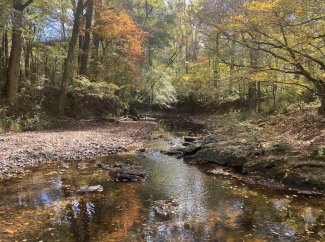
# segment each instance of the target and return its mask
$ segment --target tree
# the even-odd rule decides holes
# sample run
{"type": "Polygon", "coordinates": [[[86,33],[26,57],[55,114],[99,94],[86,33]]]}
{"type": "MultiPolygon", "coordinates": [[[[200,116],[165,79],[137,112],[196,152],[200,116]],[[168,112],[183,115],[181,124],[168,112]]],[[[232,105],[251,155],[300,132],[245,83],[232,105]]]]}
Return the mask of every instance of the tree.
{"type": "Polygon", "coordinates": [[[0,95],[2,98],[4,91],[5,93],[4,87],[6,83],[5,82],[7,78],[7,72],[9,56],[9,41],[8,34],[9,36],[8,30],[9,18],[9,14],[10,4],[7,2],[3,2],[5,3],[0,3],[0,12],[2,13],[0,19],[0,95]]]}
{"type": "Polygon", "coordinates": [[[84,39],[82,45],[82,51],[80,61],[80,67],[79,74],[82,75],[87,75],[89,58],[91,43],[91,31],[92,27],[93,11],[93,7],[94,3],[93,0],[88,0],[87,5],[87,10],[85,16],[85,28],[84,39]]]}
{"type": "Polygon", "coordinates": [[[94,34],[98,37],[101,48],[99,53],[96,57],[100,62],[101,70],[96,68],[97,72],[93,74],[99,79],[109,81],[114,81],[119,85],[124,85],[126,80],[129,84],[131,80],[139,79],[140,66],[143,59],[143,43],[146,33],[141,29],[137,25],[121,6],[117,5],[114,8],[102,2],[101,6],[97,7],[98,14],[95,25],[93,29],[94,34]]]}
{"type": "Polygon", "coordinates": [[[58,110],[59,114],[63,116],[65,108],[67,93],[68,84],[70,80],[73,68],[74,53],[78,38],[79,34],[80,26],[80,21],[83,10],[84,9],[83,0],[78,0],[78,1],[74,15],[74,22],[72,31],[72,35],[69,43],[69,47],[67,57],[64,64],[64,68],[63,73],[62,80],[59,97],[58,110]]]}
{"type": "Polygon", "coordinates": [[[325,49],[324,40],[324,33],[325,29],[324,22],[325,17],[324,14],[325,5],[323,1],[315,0],[310,1],[304,0],[297,1],[287,0],[280,0],[276,1],[255,1],[249,4],[244,5],[237,15],[229,19],[228,26],[224,29],[223,33],[227,38],[252,51],[263,53],[270,61],[266,62],[259,62],[259,66],[252,66],[252,68],[260,73],[271,72],[279,72],[292,78],[290,84],[304,86],[313,85],[315,89],[315,94],[319,97],[321,104],[319,111],[320,114],[325,114],[325,72],[324,53],[325,49]],[[236,31],[238,38],[234,39],[227,31],[236,31]],[[299,79],[293,77],[294,75],[304,77],[299,79]]]}
{"type": "Polygon", "coordinates": [[[8,74],[7,85],[6,90],[7,96],[10,106],[16,106],[19,87],[20,63],[22,50],[23,38],[23,13],[26,8],[33,2],[33,0],[29,0],[23,4],[23,0],[13,0],[14,15],[13,22],[13,28],[11,48],[9,61],[8,68],[8,74]]]}

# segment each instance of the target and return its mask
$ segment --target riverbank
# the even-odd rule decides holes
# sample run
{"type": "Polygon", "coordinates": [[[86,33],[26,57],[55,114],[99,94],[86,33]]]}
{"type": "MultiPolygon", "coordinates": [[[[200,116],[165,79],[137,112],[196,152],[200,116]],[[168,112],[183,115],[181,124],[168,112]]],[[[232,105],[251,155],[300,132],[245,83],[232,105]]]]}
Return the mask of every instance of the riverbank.
{"type": "Polygon", "coordinates": [[[131,146],[134,149],[141,146],[143,141],[148,138],[148,134],[156,127],[156,123],[151,121],[118,121],[110,122],[106,121],[102,122],[90,121],[92,122],[82,122],[76,123],[76,128],[65,130],[37,131],[32,132],[8,133],[0,135],[0,179],[9,179],[15,177],[20,177],[29,172],[28,167],[36,166],[41,163],[52,161],[73,160],[78,160],[101,156],[111,155],[127,151],[131,146]]]}
{"type": "Polygon", "coordinates": [[[186,132],[177,133],[165,131],[160,124],[161,129],[153,132],[152,138],[144,143],[142,152],[135,152],[80,161],[48,162],[32,169],[32,173],[21,178],[0,182],[0,237],[2,241],[204,241],[321,241],[325,234],[323,210],[325,210],[324,197],[302,195],[295,192],[275,189],[263,186],[250,186],[240,180],[219,175],[215,177],[204,172],[212,164],[202,167],[188,164],[174,157],[163,154],[160,150],[182,144],[182,136],[190,134],[186,132]],[[112,173],[104,167],[117,168],[123,164],[135,165],[147,174],[144,182],[122,182],[112,178],[112,173]],[[101,189],[91,191],[90,187],[101,189]],[[89,188],[88,192],[81,188],[89,188]]]}
{"type": "Polygon", "coordinates": [[[317,114],[315,109],[279,113],[265,116],[257,116],[241,121],[237,120],[240,114],[236,115],[211,116],[206,118],[206,122],[209,126],[208,129],[210,134],[206,136],[195,153],[185,158],[188,160],[203,162],[215,163],[225,167],[232,168],[234,172],[238,172],[249,177],[259,177],[271,179],[290,185],[313,190],[325,190],[325,119],[317,114]]]}

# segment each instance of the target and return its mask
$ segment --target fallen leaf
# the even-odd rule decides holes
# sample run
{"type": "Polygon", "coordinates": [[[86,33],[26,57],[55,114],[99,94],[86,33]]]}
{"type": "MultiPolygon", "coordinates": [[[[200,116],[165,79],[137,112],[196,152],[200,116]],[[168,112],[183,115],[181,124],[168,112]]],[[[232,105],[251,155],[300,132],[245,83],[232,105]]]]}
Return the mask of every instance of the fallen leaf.
{"type": "Polygon", "coordinates": [[[11,235],[15,234],[16,231],[8,229],[7,228],[4,232],[4,233],[11,234],[11,235]]]}

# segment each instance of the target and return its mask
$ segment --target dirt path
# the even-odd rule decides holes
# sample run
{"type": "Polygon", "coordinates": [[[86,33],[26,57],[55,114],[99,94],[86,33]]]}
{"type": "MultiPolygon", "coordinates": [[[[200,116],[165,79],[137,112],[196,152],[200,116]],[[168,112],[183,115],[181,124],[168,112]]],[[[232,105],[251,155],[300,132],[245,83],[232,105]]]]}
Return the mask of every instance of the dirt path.
{"type": "Polygon", "coordinates": [[[28,171],[24,167],[32,166],[49,161],[84,159],[98,156],[102,156],[114,154],[128,150],[128,146],[141,146],[142,142],[147,138],[149,133],[154,129],[156,123],[152,122],[136,122],[126,121],[115,124],[113,123],[91,123],[83,127],[72,130],[61,130],[13,133],[8,133],[0,136],[0,179],[8,179],[12,177],[20,176],[28,171]]]}

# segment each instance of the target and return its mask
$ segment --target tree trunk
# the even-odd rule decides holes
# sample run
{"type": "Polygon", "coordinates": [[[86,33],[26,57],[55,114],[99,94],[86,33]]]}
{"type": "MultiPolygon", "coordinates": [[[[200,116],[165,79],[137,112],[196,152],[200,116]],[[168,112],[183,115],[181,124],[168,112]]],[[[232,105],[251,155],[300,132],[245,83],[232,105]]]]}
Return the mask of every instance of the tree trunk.
{"type": "MultiPolygon", "coordinates": [[[[93,75],[92,77],[96,82],[99,72],[99,53],[100,41],[100,37],[95,31],[93,34],[93,45],[92,54],[93,72],[92,70],[93,75]]],[[[94,25],[96,26],[98,24],[100,15],[99,12],[102,2],[101,0],[95,0],[95,14],[94,19],[95,17],[95,21],[94,25]]]]}
{"type": "MultiPolygon", "coordinates": [[[[2,34],[0,50],[0,70],[0,96],[2,99],[3,95],[3,91],[7,73],[7,67],[6,50],[6,42],[5,38],[6,34],[6,30],[4,30],[4,31],[2,34]]],[[[5,28],[4,26],[3,28],[5,28]]]]}
{"type": "Polygon", "coordinates": [[[275,111],[276,109],[276,102],[277,88],[277,84],[276,83],[272,83],[272,89],[273,103],[273,107],[275,111]]]}
{"type": "Polygon", "coordinates": [[[233,83],[235,83],[235,68],[236,52],[236,43],[235,41],[236,37],[234,34],[233,40],[231,42],[231,59],[230,72],[229,89],[229,93],[232,94],[233,92],[233,83]]]}
{"type": "Polygon", "coordinates": [[[213,63],[213,84],[216,88],[218,86],[219,82],[219,69],[218,71],[219,65],[219,34],[216,35],[215,44],[215,54],[213,63]]]}
{"type": "Polygon", "coordinates": [[[78,2],[76,10],[74,16],[74,22],[73,26],[72,35],[69,45],[69,48],[66,60],[65,60],[63,73],[59,98],[58,108],[58,112],[60,115],[64,115],[65,108],[67,95],[67,91],[69,80],[70,80],[73,67],[74,52],[77,42],[79,33],[80,25],[80,20],[83,10],[83,0],[78,0],[78,2]]]}
{"type": "Polygon", "coordinates": [[[88,3],[86,15],[85,31],[85,35],[83,43],[81,56],[80,63],[80,69],[79,74],[82,75],[87,76],[89,57],[90,50],[91,36],[92,19],[93,13],[93,0],[89,0],[88,3]]]}
{"type": "MultiPolygon", "coordinates": [[[[252,112],[256,112],[257,106],[257,82],[254,80],[249,83],[248,90],[248,111],[252,112]]],[[[255,49],[250,49],[250,62],[251,68],[252,68],[254,72],[258,66],[258,51],[255,49]]]]}
{"type": "Polygon", "coordinates": [[[22,11],[16,11],[13,23],[12,44],[9,61],[8,70],[8,74],[7,85],[6,89],[8,101],[10,106],[12,106],[16,105],[19,86],[20,63],[21,57],[23,37],[22,34],[22,11]]]}
{"type": "Polygon", "coordinates": [[[261,112],[261,100],[262,96],[261,91],[261,83],[259,80],[257,83],[257,112],[261,112]]]}
{"type": "Polygon", "coordinates": [[[321,80],[318,82],[321,84],[317,85],[318,94],[320,101],[321,105],[318,110],[318,113],[321,115],[325,116],[325,82],[321,80]]]}
{"type": "Polygon", "coordinates": [[[7,70],[9,62],[9,47],[8,34],[7,30],[5,30],[4,37],[4,50],[5,60],[5,64],[6,70],[7,70]]]}
{"type": "Polygon", "coordinates": [[[254,82],[250,82],[248,88],[248,94],[247,98],[248,104],[248,111],[250,111],[255,112],[256,110],[256,81],[252,81],[254,82]]]}
{"type": "MultiPolygon", "coordinates": [[[[96,32],[94,32],[93,37],[93,44],[94,46],[93,51],[95,59],[97,59],[99,54],[100,37],[99,36],[96,32]]],[[[94,25],[97,26],[99,22],[100,14],[100,10],[102,2],[102,0],[95,0],[95,14],[94,19],[95,17],[95,21],[94,25]]]]}
{"type": "Polygon", "coordinates": [[[30,5],[34,1],[28,0],[24,5],[23,0],[13,0],[13,5],[15,12],[13,22],[12,44],[11,49],[8,68],[8,77],[6,87],[6,92],[8,100],[10,106],[16,106],[19,87],[20,64],[21,58],[23,39],[23,13],[24,9],[30,5]]]}
{"type": "Polygon", "coordinates": [[[321,105],[318,111],[319,114],[325,116],[325,94],[324,92],[322,96],[320,96],[320,99],[321,105]]]}
{"type": "MultiPolygon", "coordinates": [[[[79,50],[78,55],[78,66],[80,66],[81,60],[82,51],[84,40],[84,36],[81,34],[79,34],[78,41],[79,50]]],[[[79,71],[80,71],[78,67],[78,74],[80,74],[79,71]]],[[[80,31],[81,33],[81,30],[80,31]]]]}
{"type": "Polygon", "coordinates": [[[25,49],[25,77],[26,79],[30,79],[30,59],[32,50],[32,46],[29,40],[27,42],[26,40],[25,49]]]}

